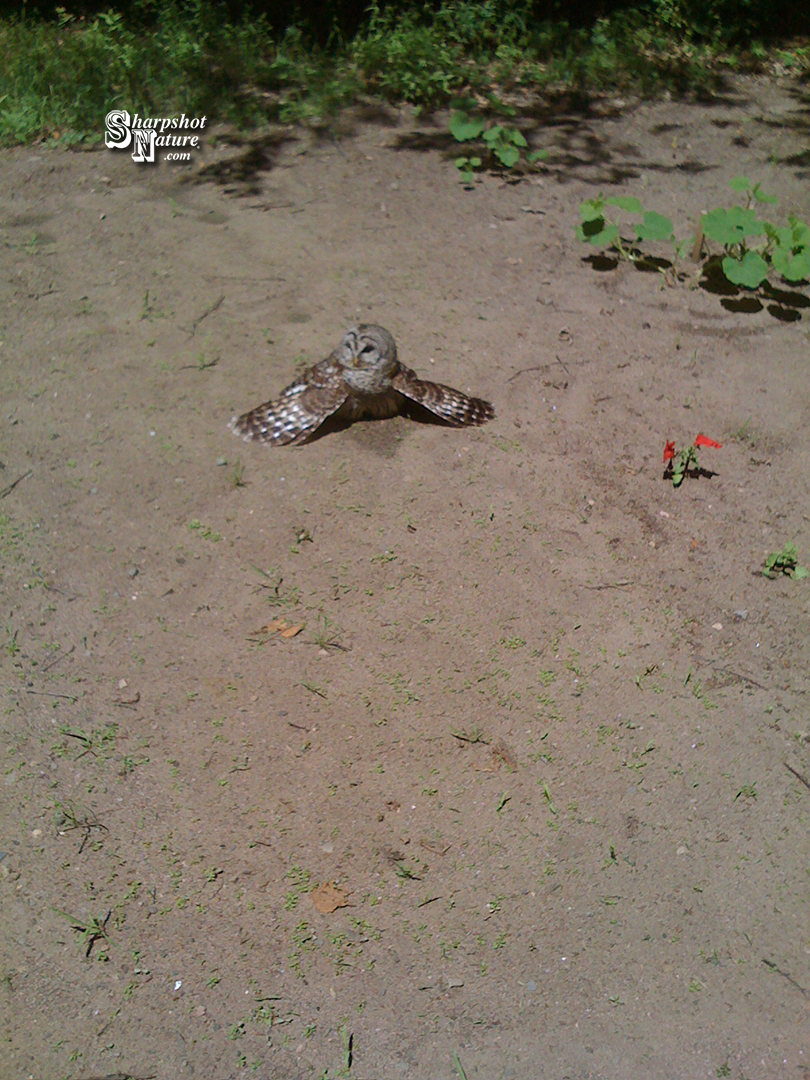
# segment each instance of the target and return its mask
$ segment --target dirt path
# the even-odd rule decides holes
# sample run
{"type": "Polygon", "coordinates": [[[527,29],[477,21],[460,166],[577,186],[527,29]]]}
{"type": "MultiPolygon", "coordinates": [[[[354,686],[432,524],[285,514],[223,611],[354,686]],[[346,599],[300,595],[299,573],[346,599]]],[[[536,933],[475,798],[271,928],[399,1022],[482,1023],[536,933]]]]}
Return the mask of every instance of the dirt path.
{"type": "Polygon", "coordinates": [[[792,540],[810,563],[810,309],[799,300],[749,313],[724,307],[720,296],[625,267],[597,272],[572,234],[580,202],[600,191],[635,194],[687,233],[698,211],[731,203],[728,180],[744,172],[780,197],[779,213],[810,217],[807,90],[749,80],[712,105],[667,103],[541,117],[533,141],[552,151],[546,173],[512,186],[493,176],[464,192],[441,131],[404,116],[359,123],[340,140],[287,131],[251,146],[209,146],[191,170],[137,166],[125,155],[28,148],[0,155],[0,489],[0,532],[3,569],[0,1000],[5,1017],[0,1063],[4,1077],[427,1078],[804,1078],[810,1076],[810,930],[808,922],[810,582],[761,577],[764,556],[792,540]],[[357,426],[296,450],[243,445],[227,432],[228,418],[276,392],[359,319],[390,327],[408,366],[495,402],[497,419],[480,430],[455,431],[399,419],[357,426]],[[700,431],[724,443],[703,457],[715,474],[674,487],[661,477],[664,441],[688,442],[700,431]],[[285,639],[276,620],[304,629],[285,639]]]}

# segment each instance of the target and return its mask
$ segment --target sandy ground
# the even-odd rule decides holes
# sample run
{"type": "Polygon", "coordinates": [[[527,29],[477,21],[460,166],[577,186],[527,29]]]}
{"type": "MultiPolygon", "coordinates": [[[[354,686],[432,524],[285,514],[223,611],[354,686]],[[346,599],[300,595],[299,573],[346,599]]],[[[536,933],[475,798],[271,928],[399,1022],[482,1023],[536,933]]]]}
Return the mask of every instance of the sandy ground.
{"type": "Polygon", "coordinates": [[[514,184],[489,174],[465,192],[444,126],[401,113],[347,119],[336,137],[290,128],[248,142],[209,139],[191,167],[135,165],[125,153],[28,147],[0,154],[0,526],[3,696],[0,861],[0,1071],[8,1078],[238,1077],[469,1080],[810,1078],[810,716],[810,581],[764,578],[763,559],[791,540],[810,564],[810,289],[791,289],[760,304],[624,265],[593,266],[574,234],[579,202],[600,192],[634,194],[688,234],[699,211],[733,202],[727,181],[744,172],[780,198],[778,214],[810,218],[809,87],[748,80],[708,104],[605,102],[588,113],[558,105],[526,126],[533,145],[551,151],[545,170],[514,184]],[[361,319],[389,327],[409,367],[494,402],[498,418],[479,430],[453,430],[402,419],[359,424],[298,449],[241,444],[226,428],[231,416],[271,396],[361,319]],[[662,475],[665,440],[687,444],[700,432],[724,442],[678,490],[662,475]]]}

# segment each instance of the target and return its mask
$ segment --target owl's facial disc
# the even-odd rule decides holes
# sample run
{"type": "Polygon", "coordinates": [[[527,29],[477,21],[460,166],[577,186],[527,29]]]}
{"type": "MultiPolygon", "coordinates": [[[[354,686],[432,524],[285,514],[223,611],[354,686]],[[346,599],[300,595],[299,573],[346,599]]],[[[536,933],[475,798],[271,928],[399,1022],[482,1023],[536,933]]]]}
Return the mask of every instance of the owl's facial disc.
{"type": "Polygon", "coordinates": [[[383,377],[392,373],[396,365],[396,349],[393,339],[388,331],[381,327],[369,324],[363,324],[349,328],[342,341],[338,359],[347,372],[370,373],[378,373],[383,377]]]}

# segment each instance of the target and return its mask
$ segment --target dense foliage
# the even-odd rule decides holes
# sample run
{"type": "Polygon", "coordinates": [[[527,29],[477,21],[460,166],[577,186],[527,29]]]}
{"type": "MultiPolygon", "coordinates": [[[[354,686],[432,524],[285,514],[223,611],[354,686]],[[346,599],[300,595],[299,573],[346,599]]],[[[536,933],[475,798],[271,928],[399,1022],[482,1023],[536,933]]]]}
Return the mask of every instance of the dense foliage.
{"type": "Polygon", "coordinates": [[[766,0],[648,0],[644,3],[588,2],[573,4],[552,0],[436,0],[426,3],[355,0],[301,0],[295,5],[272,0],[245,5],[226,0],[120,0],[112,9],[106,0],[62,5],[21,1],[4,7],[0,23],[0,143],[8,144],[48,136],[70,141],[99,139],[105,113],[116,106],[158,115],[183,111],[243,124],[324,116],[364,95],[431,108],[472,92],[526,95],[544,89],[592,91],[630,89],[641,93],[706,91],[716,86],[729,66],[763,65],[775,57],[781,66],[806,71],[810,64],[808,39],[789,39],[791,33],[810,34],[810,6],[766,0]]]}

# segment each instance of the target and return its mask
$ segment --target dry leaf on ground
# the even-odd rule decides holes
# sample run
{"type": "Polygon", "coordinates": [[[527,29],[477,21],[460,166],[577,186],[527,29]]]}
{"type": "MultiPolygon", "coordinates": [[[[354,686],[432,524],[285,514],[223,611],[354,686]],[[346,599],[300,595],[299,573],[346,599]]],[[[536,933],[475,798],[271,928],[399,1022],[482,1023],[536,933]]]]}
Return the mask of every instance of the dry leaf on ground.
{"type": "Polygon", "coordinates": [[[348,906],[348,897],[349,893],[331,883],[327,882],[314,888],[310,893],[310,897],[314,905],[319,912],[326,914],[330,913],[341,907],[348,906]]]}
{"type": "Polygon", "coordinates": [[[290,639],[294,637],[304,628],[304,624],[288,624],[284,618],[277,618],[255,630],[249,635],[248,640],[256,640],[264,638],[273,633],[279,632],[281,637],[286,639],[290,639]]]}

